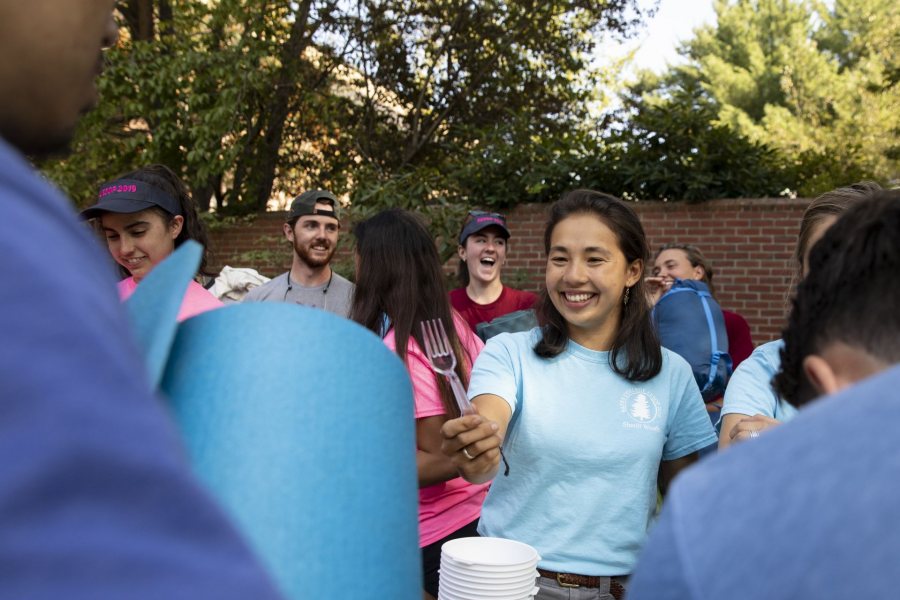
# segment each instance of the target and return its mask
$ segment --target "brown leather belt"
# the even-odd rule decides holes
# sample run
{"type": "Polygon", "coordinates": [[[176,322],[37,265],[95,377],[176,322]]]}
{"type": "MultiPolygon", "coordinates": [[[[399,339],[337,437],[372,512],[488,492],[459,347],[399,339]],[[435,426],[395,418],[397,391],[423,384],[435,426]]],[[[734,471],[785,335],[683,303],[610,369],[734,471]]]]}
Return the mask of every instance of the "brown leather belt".
{"type": "Polygon", "coordinates": [[[560,573],[538,568],[540,575],[547,578],[554,579],[563,587],[576,587],[599,588],[603,584],[609,581],[609,577],[589,576],[567,573],[560,573]]]}
{"type": "Polygon", "coordinates": [[[569,587],[604,588],[608,586],[610,594],[617,600],[623,598],[625,590],[624,586],[614,578],[603,576],[590,576],[567,573],[560,573],[539,568],[537,569],[539,573],[542,577],[556,580],[561,587],[569,587]]]}

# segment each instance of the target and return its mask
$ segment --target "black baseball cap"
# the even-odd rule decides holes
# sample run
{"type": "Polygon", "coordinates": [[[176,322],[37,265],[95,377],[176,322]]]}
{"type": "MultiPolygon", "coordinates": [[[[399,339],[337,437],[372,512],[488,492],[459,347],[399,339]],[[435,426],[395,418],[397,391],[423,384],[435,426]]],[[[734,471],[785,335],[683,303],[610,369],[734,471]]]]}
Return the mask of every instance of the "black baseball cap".
{"type": "Polygon", "coordinates": [[[318,215],[329,216],[339,220],[339,204],[335,196],[331,193],[325,190],[309,190],[298,196],[292,201],[288,218],[291,219],[309,215],[318,215]],[[316,206],[319,203],[325,203],[331,206],[330,210],[323,209],[316,206]]]}
{"type": "Polygon", "coordinates": [[[157,206],[165,210],[172,215],[182,215],[183,213],[179,200],[157,187],[142,181],[127,178],[114,180],[101,185],[98,195],[98,200],[96,204],[84,210],[80,214],[83,219],[90,219],[98,217],[104,212],[121,213],[136,213],[157,206]]]}
{"type": "Polygon", "coordinates": [[[486,212],[482,211],[469,211],[469,219],[464,226],[459,237],[459,246],[465,245],[465,240],[471,235],[489,227],[498,227],[505,239],[509,238],[511,234],[507,226],[505,216],[499,213],[486,212]]]}

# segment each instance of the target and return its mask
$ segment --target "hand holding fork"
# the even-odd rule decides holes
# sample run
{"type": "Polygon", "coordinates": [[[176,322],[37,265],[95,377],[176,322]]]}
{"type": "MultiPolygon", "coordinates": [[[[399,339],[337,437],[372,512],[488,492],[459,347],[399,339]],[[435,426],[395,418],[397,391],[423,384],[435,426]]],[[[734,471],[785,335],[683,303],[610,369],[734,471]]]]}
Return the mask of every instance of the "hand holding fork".
{"type": "MultiPolygon", "coordinates": [[[[460,411],[461,415],[477,414],[475,409],[468,399],[464,386],[455,371],[457,360],[442,321],[438,319],[420,322],[425,349],[425,353],[433,370],[437,373],[445,376],[448,380],[460,411]]],[[[504,476],[509,476],[509,466],[501,447],[499,451],[505,467],[504,476]]],[[[468,453],[467,449],[463,448],[462,452],[471,461],[474,457],[468,453]]]]}

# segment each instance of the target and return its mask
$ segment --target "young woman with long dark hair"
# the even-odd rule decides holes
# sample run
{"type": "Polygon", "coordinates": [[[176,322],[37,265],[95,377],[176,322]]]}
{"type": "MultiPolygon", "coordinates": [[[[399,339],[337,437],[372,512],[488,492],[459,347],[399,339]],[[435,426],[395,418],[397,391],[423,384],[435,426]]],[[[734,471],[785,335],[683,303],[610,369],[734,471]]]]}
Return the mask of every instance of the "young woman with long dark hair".
{"type": "Polygon", "coordinates": [[[664,492],[675,473],[696,459],[697,451],[716,439],[690,368],[682,358],[660,347],[650,317],[642,276],[649,251],[641,223],[633,211],[613,196],[587,190],[569,192],[552,207],[544,238],[547,261],[545,285],[538,311],[542,326],[531,331],[496,336],[489,341],[473,369],[469,392],[478,413],[448,421],[443,427],[443,450],[469,482],[493,482],[482,511],[479,534],[523,541],[535,547],[541,557],[538,598],[561,598],[565,587],[584,587],[582,598],[619,597],[642,544],[657,501],[657,488],[664,492]],[[502,440],[510,468],[509,476],[496,478],[502,440]]]}
{"type": "Polygon", "coordinates": [[[442,454],[440,428],[447,419],[459,417],[460,412],[451,389],[445,380],[434,373],[423,351],[424,345],[420,324],[425,320],[439,319],[443,322],[457,361],[456,372],[464,385],[468,383],[472,363],[483,346],[482,342],[450,306],[440,260],[431,234],[416,215],[400,209],[388,209],[356,225],[356,285],[351,312],[352,319],[379,335],[406,365],[412,381],[415,405],[417,456],[419,488],[419,524],[425,591],[432,596],[437,596],[441,545],[450,539],[476,535],[476,527],[487,485],[472,484],[460,478],[452,461],[442,454]]]}

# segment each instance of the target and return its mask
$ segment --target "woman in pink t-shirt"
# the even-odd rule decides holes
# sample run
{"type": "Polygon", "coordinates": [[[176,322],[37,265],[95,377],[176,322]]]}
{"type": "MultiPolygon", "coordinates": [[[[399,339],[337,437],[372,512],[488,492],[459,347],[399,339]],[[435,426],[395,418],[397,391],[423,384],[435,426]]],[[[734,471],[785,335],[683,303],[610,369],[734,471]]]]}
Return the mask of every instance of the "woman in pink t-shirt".
{"type": "Polygon", "coordinates": [[[415,406],[417,458],[419,489],[419,525],[425,592],[436,598],[438,591],[438,573],[441,545],[450,539],[477,535],[476,526],[488,485],[472,485],[460,478],[450,459],[442,454],[440,428],[446,420],[460,416],[452,391],[443,377],[435,376],[424,354],[420,322],[437,318],[444,323],[457,359],[457,373],[464,385],[468,384],[471,365],[484,345],[460,316],[454,312],[449,303],[440,260],[432,237],[420,219],[410,212],[398,209],[388,209],[355,226],[357,275],[351,318],[382,337],[386,345],[397,353],[407,366],[413,387],[415,406]]]}
{"type": "MultiPolygon", "coordinates": [[[[108,249],[125,277],[118,285],[119,295],[123,301],[131,295],[144,277],[186,240],[195,240],[205,247],[198,272],[205,274],[207,234],[196,208],[185,186],[173,171],[162,165],[151,165],[134,171],[101,186],[97,203],[81,213],[83,219],[93,219],[106,238],[108,249]]],[[[221,302],[195,281],[191,281],[187,290],[178,315],[180,321],[200,313],[222,306],[221,302]]]]}

